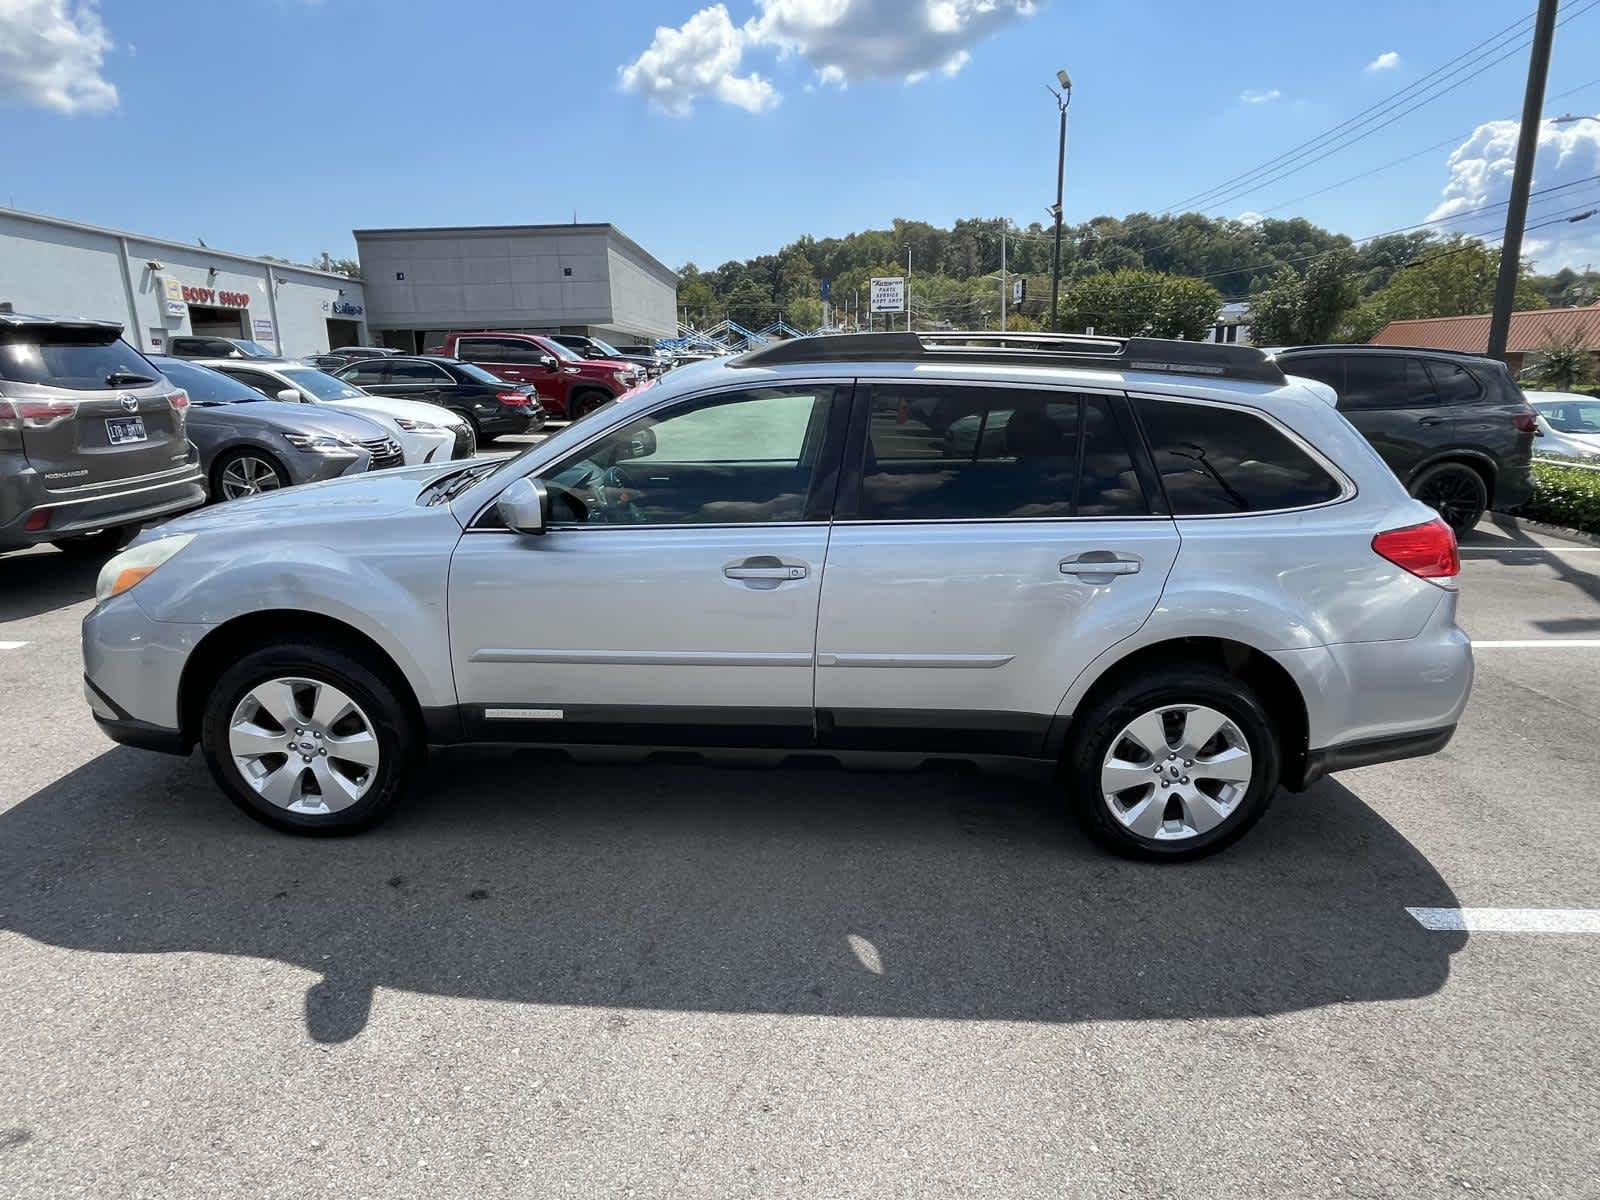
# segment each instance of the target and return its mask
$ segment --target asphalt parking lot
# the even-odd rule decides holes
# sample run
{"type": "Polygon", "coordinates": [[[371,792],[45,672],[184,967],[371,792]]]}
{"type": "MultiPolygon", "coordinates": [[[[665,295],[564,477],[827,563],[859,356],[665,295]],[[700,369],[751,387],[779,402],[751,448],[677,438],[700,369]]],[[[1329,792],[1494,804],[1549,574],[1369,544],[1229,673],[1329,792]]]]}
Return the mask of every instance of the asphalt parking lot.
{"type": "Polygon", "coordinates": [[[1088,846],[1036,781],[1011,776],[783,771],[670,764],[579,766],[549,755],[453,752],[436,756],[428,792],[371,835],[335,842],[288,839],[250,823],[216,793],[202,765],[115,747],[98,734],[81,699],[77,637],[96,569],[47,550],[0,559],[0,1071],[0,1196],[983,1196],[1600,1196],[1600,922],[1580,931],[1600,907],[1600,548],[1484,525],[1464,549],[1464,623],[1478,644],[1476,693],[1455,741],[1439,756],[1345,773],[1300,796],[1284,794],[1250,837],[1218,858],[1176,868],[1122,862],[1088,846]],[[1470,928],[1426,929],[1410,909],[1471,909],[1470,928]],[[1526,932],[1503,909],[1590,910],[1537,918],[1578,932],[1526,932]]]}

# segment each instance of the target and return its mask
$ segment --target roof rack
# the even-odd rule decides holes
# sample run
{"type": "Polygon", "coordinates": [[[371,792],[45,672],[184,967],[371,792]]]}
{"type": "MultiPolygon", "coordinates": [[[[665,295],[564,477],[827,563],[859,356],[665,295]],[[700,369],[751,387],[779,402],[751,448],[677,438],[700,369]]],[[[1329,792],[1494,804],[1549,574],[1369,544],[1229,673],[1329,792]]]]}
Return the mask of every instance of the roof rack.
{"type": "Polygon", "coordinates": [[[765,367],[794,364],[868,362],[960,363],[1061,366],[1117,371],[1142,371],[1280,384],[1287,380],[1280,366],[1256,347],[1140,337],[1124,338],[1059,334],[1018,334],[978,330],[973,332],[914,332],[822,335],[794,339],[750,351],[731,360],[731,367],[765,367]]]}
{"type": "Polygon", "coordinates": [[[1273,348],[1272,354],[1319,352],[1324,353],[1335,352],[1344,353],[1353,351],[1422,353],[1453,357],[1499,361],[1485,351],[1474,351],[1396,344],[1356,343],[1322,343],[1273,348]]]}

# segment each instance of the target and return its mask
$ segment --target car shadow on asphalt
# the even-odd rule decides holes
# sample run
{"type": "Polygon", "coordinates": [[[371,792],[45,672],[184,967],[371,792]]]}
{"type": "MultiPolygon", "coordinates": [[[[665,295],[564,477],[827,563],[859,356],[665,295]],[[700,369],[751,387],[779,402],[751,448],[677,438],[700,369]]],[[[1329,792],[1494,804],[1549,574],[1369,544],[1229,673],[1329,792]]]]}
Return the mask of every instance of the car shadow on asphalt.
{"type": "Polygon", "coordinates": [[[280,961],[321,975],[305,996],[306,1031],[318,1042],[346,1041],[366,1028],[375,987],[524,1003],[699,1011],[1054,1022],[1258,1016],[1337,1003],[1407,999],[1438,991],[1466,935],[1423,932],[1404,906],[1455,906],[1451,890],[1418,851],[1343,785],[1327,779],[1304,797],[1280,793],[1263,823],[1224,855],[1189,865],[1154,865],[1114,859],[1082,839],[1045,785],[1002,775],[901,774],[674,765],[598,766],[522,754],[453,752],[436,756],[427,788],[379,828],[355,838],[320,840],[282,836],[250,821],[219,796],[198,755],[184,763],[117,747],[0,814],[0,927],[53,946],[117,954],[197,951],[280,961]]]}
{"type": "Polygon", "coordinates": [[[110,555],[82,557],[71,556],[52,549],[0,557],[0,622],[19,620],[67,607],[93,598],[98,573],[110,555]]]}
{"type": "MultiPolygon", "coordinates": [[[[1525,550],[1529,553],[1515,553],[1497,561],[1504,565],[1516,567],[1539,566],[1549,567],[1559,581],[1580,591],[1592,603],[1600,605],[1600,572],[1586,569],[1573,558],[1559,553],[1562,548],[1570,548],[1570,543],[1537,541],[1522,530],[1507,526],[1482,524],[1459,539],[1461,550],[1484,549],[1525,550]],[[1551,549],[1554,553],[1540,553],[1551,549]]],[[[1600,623],[1586,619],[1532,622],[1544,632],[1555,634],[1580,634],[1594,631],[1600,623]]]]}

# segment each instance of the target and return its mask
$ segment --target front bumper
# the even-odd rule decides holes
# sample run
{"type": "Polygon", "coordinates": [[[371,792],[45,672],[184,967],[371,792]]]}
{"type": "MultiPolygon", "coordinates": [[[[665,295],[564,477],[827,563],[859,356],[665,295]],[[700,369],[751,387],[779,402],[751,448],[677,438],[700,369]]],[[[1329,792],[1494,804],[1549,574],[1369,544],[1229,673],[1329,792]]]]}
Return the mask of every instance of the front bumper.
{"type": "Polygon", "coordinates": [[[210,625],[155,621],[128,592],[97,605],[84,618],[81,632],[86,700],[99,726],[114,740],[143,748],[188,753],[179,710],[179,694],[184,665],[210,625]]]}
{"type": "Polygon", "coordinates": [[[192,747],[179,730],[166,728],[134,718],[96,687],[86,676],[84,680],[86,697],[97,725],[111,740],[130,747],[187,757],[192,747]]]}

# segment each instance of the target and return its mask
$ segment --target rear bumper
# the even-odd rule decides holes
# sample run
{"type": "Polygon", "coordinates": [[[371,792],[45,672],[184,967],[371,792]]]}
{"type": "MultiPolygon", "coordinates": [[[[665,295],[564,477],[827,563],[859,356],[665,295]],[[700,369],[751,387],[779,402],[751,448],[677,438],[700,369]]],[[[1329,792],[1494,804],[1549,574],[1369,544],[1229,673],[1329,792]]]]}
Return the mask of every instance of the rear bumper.
{"type": "Polygon", "coordinates": [[[542,396],[533,397],[529,406],[517,408],[503,408],[496,413],[478,419],[479,429],[486,436],[514,435],[538,432],[544,425],[547,418],[546,406],[549,402],[542,396]]]}
{"type": "Polygon", "coordinates": [[[0,547],[11,548],[35,545],[75,535],[166,518],[202,505],[208,496],[197,461],[180,472],[154,482],[122,488],[110,487],[90,496],[64,496],[39,490],[14,518],[0,528],[0,547]],[[49,516],[43,528],[28,529],[29,522],[36,522],[42,513],[49,516]]]}
{"type": "Polygon", "coordinates": [[[1515,508],[1525,503],[1531,496],[1533,488],[1531,466],[1504,471],[1496,481],[1491,504],[1494,509],[1503,511],[1515,508]]]}
{"type": "Polygon", "coordinates": [[[1444,748],[1455,734],[1456,724],[1389,737],[1341,744],[1308,751],[1301,778],[1285,780],[1290,790],[1303,791],[1327,775],[1335,772],[1432,754],[1444,748]]]}

